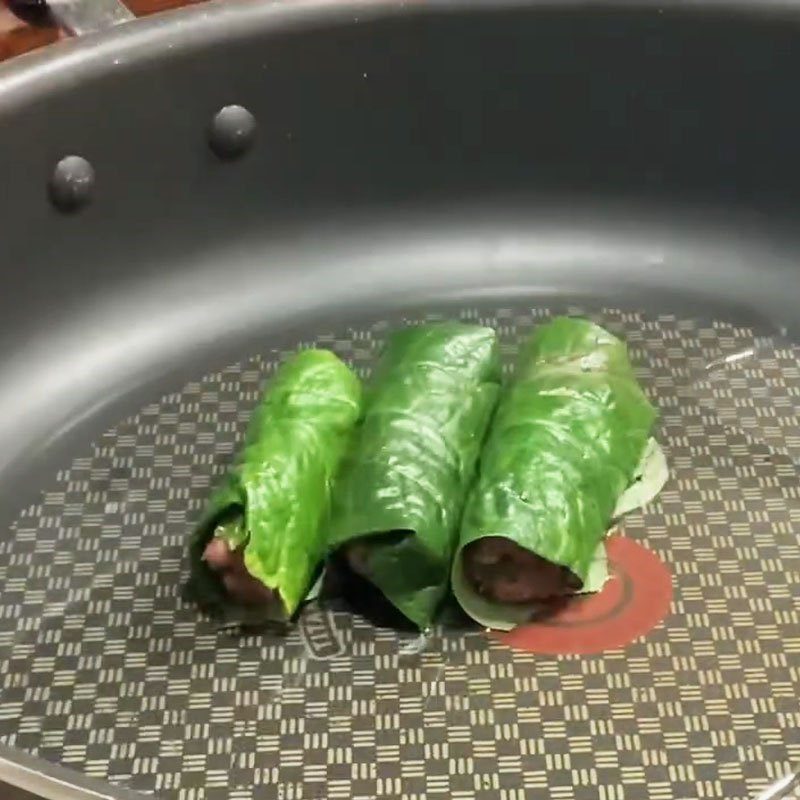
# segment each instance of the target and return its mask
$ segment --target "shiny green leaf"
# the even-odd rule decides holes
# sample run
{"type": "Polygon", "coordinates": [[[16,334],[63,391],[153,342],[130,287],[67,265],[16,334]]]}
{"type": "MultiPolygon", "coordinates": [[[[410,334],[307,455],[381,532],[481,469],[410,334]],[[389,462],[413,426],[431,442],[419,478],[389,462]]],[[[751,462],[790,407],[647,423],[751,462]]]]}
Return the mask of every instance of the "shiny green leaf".
{"type": "Polygon", "coordinates": [[[273,611],[233,608],[218,577],[202,559],[205,547],[214,534],[225,539],[233,549],[244,544],[244,562],[249,573],[269,588],[277,591],[281,601],[280,616],[289,618],[303,601],[327,551],[326,527],[333,481],[360,413],[362,391],[357,376],[330,351],[303,350],[281,366],[253,416],[238,460],[214,495],[189,544],[192,572],[188,589],[191,597],[210,611],[232,620],[240,617],[251,623],[262,613],[270,617],[273,611]]]}
{"type": "Polygon", "coordinates": [[[362,573],[410,620],[422,629],[429,625],[448,588],[450,568],[463,504],[499,390],[500,366],[495,332],[491,329],[453,322],[405,328],[390,337],[366,396],[364,416],[342,470],[335,494],[330,539],[332,548],[358,544],[362,573]]]}
{"type": "Polygon", "coordinates": [[[615,519],[623,516],[631,511],[645,506],[658,496],[669,478],[669,470],[665,454],[655,438],[650,438],[639,465],[636,470],[632,482],[619,498],[613,513],[615,519]]]}
{"type": "Polygon", "coordinates": [[[547,560],[569,568],[581,581],[585,590],[603,585],[604,552],[601,544],[625,489],[635,482],[637,466],[644,462],[654,473],[627,502],[646,502],[648,493],[663,485],[665,462],[659,461],[660,448],[648,448],[648,439],[657,414],[637,383],[623,342],[587,320],[562,317],[538,328],[520,354],[514,380],[502,396],[481,456],[478,478],[466,504],[453,571],[453,590],[467,613],[484,623],[506,628],[530,617],[530,607],[503,607],[479,598],[464,579],[461,554],[468,543],[487,536],[505,537],[547,560]]]}

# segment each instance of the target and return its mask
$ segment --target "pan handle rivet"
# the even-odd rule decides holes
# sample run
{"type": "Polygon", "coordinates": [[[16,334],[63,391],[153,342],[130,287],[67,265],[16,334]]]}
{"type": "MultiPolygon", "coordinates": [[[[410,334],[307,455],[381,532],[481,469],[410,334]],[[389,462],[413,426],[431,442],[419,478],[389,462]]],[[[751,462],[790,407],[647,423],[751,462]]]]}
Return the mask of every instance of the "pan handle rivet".
{"type": "Polygon", "coordinates": [[[95,173],[93,167],[85,158],[75,155],[68,155],[60,160],[56,165],[51,176],[49,187],[50,200],[58,210],[64,212],[74,212],[85,206],[91,199],[95,181],[95,173]]]}
{"type": "Polygon", "coordinates": [[[239,105],[227,105],[217,112],[212,121],[209,132],[209,144],[212,150],[219,158],[227,160],[238,158],[246,152],[252,145],[255,138],[257,125],[254,115],[245,108],[239,105]]]}

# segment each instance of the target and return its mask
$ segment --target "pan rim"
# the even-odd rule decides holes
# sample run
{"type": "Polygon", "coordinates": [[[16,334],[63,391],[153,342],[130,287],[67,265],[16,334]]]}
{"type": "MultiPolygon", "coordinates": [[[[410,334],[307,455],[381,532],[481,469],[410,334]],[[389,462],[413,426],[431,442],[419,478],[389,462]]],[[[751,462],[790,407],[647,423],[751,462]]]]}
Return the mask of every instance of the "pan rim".
{"type": "Polygon", "coordinates": [[[425,0],[304,0],[294,0],[290,3],[249,0],[207,0],[200,3],[133,20],[104,31],[75,39],[64,40],[0,64],[0,119],[11,117],[21,107],[73,86],[79,81],[100,76],[171,51],[175,55],[203,48],[222,40],[251,37],[254,30],[276,33],[325,25],[356,25],[375,21],[466,12],[498,15],[523,8],[536,12],[579,13],[588,9],[603,9],[612,14],[651,13],[656,15],[709,13],[718,16],[742,16],[765,20],[783,17],[800,24],[800,3],[794,0],[425,0]]]}

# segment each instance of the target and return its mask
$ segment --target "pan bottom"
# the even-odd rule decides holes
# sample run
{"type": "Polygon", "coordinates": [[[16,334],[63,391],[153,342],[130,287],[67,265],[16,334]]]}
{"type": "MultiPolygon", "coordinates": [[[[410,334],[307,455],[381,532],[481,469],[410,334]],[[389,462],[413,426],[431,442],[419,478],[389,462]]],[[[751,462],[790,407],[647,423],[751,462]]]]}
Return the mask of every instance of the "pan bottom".
{"type": "MultiPolygon", "coordinates": [[[[748,798],[800,758],[800,612],[800,500],[797,465],[800,454],[800,380],[797,349],[786,341],[724,323],[606,308],[589,315],[626,339],[643,384],[661,412],[660,432],[671,466],[671,481],[656,503],[624,519],[624,537],[649,551],[671,577],[672,602],[665,620],[623,649],[616,638],[624,610],[605,615],[609,646],[596,654],[543,653],[520,639],[511,647],[479,630],[442,626],[426,638],[373,625],[343,607],[309,606],[289,636],[221,631],[180,599],[186,572],[185,536],[236,450],[264,379],[272,373],[282,353],[266,351],[188,384],[102,434],[84,453],[55,474],[38,502],[23,510],[0,547],[0,742],[101,779],[168,798],[309,798],[436,797],[519,799],[537,794],[560,799],[617,798],[748,798]]],[[[519,307],[462,309],[458,316],[497,327],[508,365],[530,329],[553,312],[582,313],[577,309],[519,307]]],[[[333,349],[367,376],[389,323],[380,320],[360,328],[323,331],[304,341],[333,349]]]]}

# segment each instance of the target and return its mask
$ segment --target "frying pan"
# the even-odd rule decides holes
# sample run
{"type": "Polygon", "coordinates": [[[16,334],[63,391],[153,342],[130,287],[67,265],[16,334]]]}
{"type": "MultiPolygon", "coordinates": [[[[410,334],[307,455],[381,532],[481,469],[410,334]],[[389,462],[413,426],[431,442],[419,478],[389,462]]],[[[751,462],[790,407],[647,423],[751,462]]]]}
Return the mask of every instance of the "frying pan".
{"type": "MultiPolygon", "coordinates": [[[[228,0],[113,26],[0,66],[0,271],[0,780],[41,797],[294,798],[711,798],[794,797],[791,764],[800,758],[798,399],[800,152],[800,7],[791,2],[402,2],[270,3],[228,0]],[[625,519],[625,540],[658,565],[664,613],[644,626],[636,606],[529,632],[509,645],[480,630],[437,629],[424,642],[371,623],[341,607],[313,607],[289,636],[219,630],[180,599],[185,534],[235,450],[261,382],[283,353],[310,341],[334,348],[367,374],[387,329],[403,321],[452,315],[496,325],[507,357],[538,320],[560,312],[589,314],[627,338],[643,384],[658,405],[672,476],[660,500],[625,519]],[[628,639],[617,639],[622,618],[634,620],[628,639]]],[[[636,560],[615,565],[617,581],[643,603],[655,593],[636,560]]],[[[73,7],[73,30],[105,28],[104,21],[73,7]]]]}

